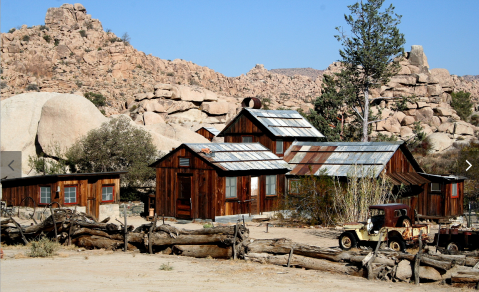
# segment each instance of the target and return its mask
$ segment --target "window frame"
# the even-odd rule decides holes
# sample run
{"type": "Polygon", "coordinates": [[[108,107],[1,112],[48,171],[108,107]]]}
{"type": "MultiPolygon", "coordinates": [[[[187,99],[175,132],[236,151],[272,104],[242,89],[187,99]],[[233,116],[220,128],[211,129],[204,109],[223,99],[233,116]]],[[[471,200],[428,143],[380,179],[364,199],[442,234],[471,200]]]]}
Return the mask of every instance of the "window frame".
{"type": "Polygon", "coordinates": [[[39,200],[39,204],[37,205],[47,205],[51,203],[52,201],[52,185],[39,185],[38,194],[39,200]],[[50,193],[49,202],[41,202],[42,196],[41,197],[42,193],[41,192],[42,188],[46,188],[46,187],[50,188],[50,193]]]}
{"type": "Polygon", "coordinates": [[[110,202],[114,202],[115,198],[115,185],[113,184],[104,184],[106,185],[102,185],[102,195],[101,202],[104,203],[110,202]],[[106,187],[112,187],[112,199],[110,200],[103,200],[103,188],[105,188],[106,187]]]}
{"type": "Polygon", "coordinates": [[[275,143],[276,147],[275,145],[275,154],[284,154],[284,140],[276,140],[275,143]],[[281,152],[278,152],[278,145],[281,145],[281,152]]]}
{"type": "Polygon", "coordinates": [[[253,143],[254,141],[254,140],[252,135],[248,135],[246,136],[241,136],[242,143],[253,143]],[[250,141],[244,141],[245,138],[249,138],[252,140],[250,141]]]}
{"type": "Polygon", "coordinates": [[[237,195],[238,189],[238,181],[237,177],[225,177],[225,198],[226,200],[233,199],[237,199],[238,197],[238,193],[237,195]],[[232,185],[228,186],[229,182],[230,179],[234,179],[235,185],[234,196],[232,196],[228,197],[228,192],[230,189],[230,194],[231,192],[231,186],[232,185]]]}
{"type": "Polygon", "coordinates": [[[184,168],[188,168],[192,167],[192,161],[191,157],[181,156],[179,157],[178,158],[178,167],[184,168]],[[188,164],[187,166],[181,165],[180,161],[182,160],[180,159],[188,159],[188,164]]]}
{"type": "Polygon", "coordinates": [[[459,198],[459,191],[458,184],[456,183],[451,183],[451,198],[459,198]],[[454,191],[455,188],[455,193],[454,191]]]}
{"type": "Polygon", "coordinates": [[[293,185],[292,187],[293,183],[295,183],[300,184],[301,180],[299,179],[290,179],[288,180],[289,182],[289,186],[288,190],[290,195],[299,195],[299,185],[298,185],[296,190],[293,193],[293,185]]]}
{"type": "Polygon", "coordinates": [[[78,191],[78,185],[65,185],[63,188],[63,200],[65,205],[71,205],[78,204],[78,200],[79,196],[78,191]],[[66,189],[68,188],[75,188],[75,202],[71,203],[66,203],[66,189]]]}
{"type": "Polygon", "coordinates": [[[441,183],[439,183],[431,182],[431,186],[430,191],[433,192],[440,192],[441,190],[441,183]],[[433,189],[433,185],[436,184],[439,186],[439,189],[433,189]]]}
{"type": "Polygon", "coordinates": [[[265,187],[266,188],[265,193],[266,196],[269,197],[273,197],[277,196],[277,175],[267,175],[265,176],[266,180],[265,187]],[[272,194],[268,193],[268,186],[272,185],[271,184],[269,180],[273,177],[274,177],[274,194],[272,194]]]}

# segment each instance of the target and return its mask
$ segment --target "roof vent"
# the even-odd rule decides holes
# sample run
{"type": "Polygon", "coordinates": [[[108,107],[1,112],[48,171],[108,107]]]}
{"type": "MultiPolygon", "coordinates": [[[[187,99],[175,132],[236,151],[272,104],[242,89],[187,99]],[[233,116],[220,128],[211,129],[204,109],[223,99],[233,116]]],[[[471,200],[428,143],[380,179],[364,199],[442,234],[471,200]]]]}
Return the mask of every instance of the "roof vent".
{"type": "Polygon", "coordinates": [[[260,99],[255,97],[248,97],[243,100],[241,104],[243,108],[261,109],[262,105],[260,99]],[[251,108],[251,103],[253,103],[253,105],[251,108]]]}

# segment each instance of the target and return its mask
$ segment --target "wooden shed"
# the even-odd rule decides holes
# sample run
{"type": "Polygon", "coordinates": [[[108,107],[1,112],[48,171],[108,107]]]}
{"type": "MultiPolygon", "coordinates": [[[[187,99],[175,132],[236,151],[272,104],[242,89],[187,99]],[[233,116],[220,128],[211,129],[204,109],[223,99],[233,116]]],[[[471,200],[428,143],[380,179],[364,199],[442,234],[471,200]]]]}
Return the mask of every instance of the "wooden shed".
{"type": "Polygon", "coordinates": [[[208,144],[183,144],[150,166],[156,168],[156,193],[155,212],[160,215],[192,219],[213,219],[217,216],[244,214],[248,213],[257,214],[261,212],[272,211],[280,196],[284,193],[285,173],[289,171],[287,163],[259,143],[210,143],[208,144]]]}
{"type": "Polygon", "coordinates": [[[403,190],[395,202],[406,204],[416,211],[419,218],[426,216],[439,216],[444,217],[462,214],[463,196],[463,178],[454,178],[425,174],[408,149],[405,143],[401,141],[395,142],[294,142],[285,154],[284,159],[294,168],[287,175],[289,185],[299,176],[309,174],[318,175],[323,172],[327,175],[344,178],[355,172],[360,177],[372,174],[377,177],[384,172],[395,186],[394,191],[398,192],[400,185],[403,190]],[[453,187],[456,194],[452,198],[453,187]],[[430,191],[432,186],[435,191],[430,191]]]}
{"type": "Polygon", "coordinates": [[[213,139],[215,137],[221,132],[215,128],[211,127],[203,127],[195,131],[195,132],[203,136],[211,142],[213,139]]]}
{"type": "Polygon", "coordinates": [[[218,137],[224,137],[224,143],[259,142],[280,157],[283,157],[284,153],[294,141],[316,141],[324,136],[296,111],[292,110],[263,110],[259,109],[243,108],[225,127],[218,135],[218,137]]]}
{"type": "Polygon", "coordinates": [[[427,178],[430,182],[425,189],[424,195],[418,198],[420,200],[418,203],[418,217],[421,219],[437,219],[461,216],[464,214],[464,181],[468,178],[461,176],[447,175],[436,175],[424,173],[420,173],[423,177],[427,178]]]}
{"type": "MultiPolygon", "coordinates": [[[[2,201],[6,202],[7,206],[17,206],[42,207],[54,202],[66,207],[85,207],[85,212],[90,215],[98,219],[102,217],[100,205],[105,205],[118,204],[120,200],[120,175],[128,172],[125,171],[118,172],[88,173],[47,175],[7,179],[2,179],[2,201]]],[[[52,207],[58,207],[55,203],[52,207]]]]}

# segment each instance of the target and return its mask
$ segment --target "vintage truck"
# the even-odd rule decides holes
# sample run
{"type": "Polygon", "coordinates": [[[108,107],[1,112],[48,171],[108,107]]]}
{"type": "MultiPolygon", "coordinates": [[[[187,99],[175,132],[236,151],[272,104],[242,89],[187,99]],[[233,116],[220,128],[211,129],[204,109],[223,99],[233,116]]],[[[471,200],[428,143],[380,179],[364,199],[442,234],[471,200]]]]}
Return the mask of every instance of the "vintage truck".
{"type": "Polygon", "coordinates": [[[396,251],[404,251],[407,245],[413,245],[419,242],[419,235],[422,230],[422,241],[428,241],[429,225],[422,225],[414,224],[413,220],[414,216],[409,217],[408,215],[412,214],[411,209],[408,205],[402,204],[393,203],[389,204],[374,205],[369,207],[369,214],[367,222],[348,223],[344,224],[345,231],[339,236],[339,245],[344,250],[348,250],[354,247],[372,245],[376,245],[379,240],[386,243],[389,248],[396,251]]]}
{"type": "Polygon", "coordinates": [[[440,247],[443,247],[450,251],[460,251],[466,249],[471,250],[475,250],[479,249],[479,230],[475,229],[460,229],[457,225],[456,227],[446,228],[441,228],[438,233],[435,234],[434,242],[440,247]]]}

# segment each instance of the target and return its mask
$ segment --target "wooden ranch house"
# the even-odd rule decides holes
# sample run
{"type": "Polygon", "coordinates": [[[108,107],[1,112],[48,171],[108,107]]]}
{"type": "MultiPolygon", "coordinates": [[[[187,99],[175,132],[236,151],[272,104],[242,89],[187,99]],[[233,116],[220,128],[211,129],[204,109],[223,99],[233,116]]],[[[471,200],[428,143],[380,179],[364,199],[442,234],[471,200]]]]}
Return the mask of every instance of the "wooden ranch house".
{"type": "Polygon", "coordinates": [[[402,184],[405,189],[396,202],[407,204],[417,211],[418,217],[425,216],[446,216],[462,214],[462,209],[456,206],[462,206],[463,192],[463,179],[438,176],[425,174],[408,149],[405,143],[401,141],[395,142],[294,142],[286,152],[284,159],[292,166],[292,171],[287,174],[289,189],[294,190],[294,185],[298,180],[298,176],[314,174],[318,175],[323,172],[327,175],[344,179],[355,172],[359,178],[370,174],[378,177],[382,172],[387,175],[395,186],[396,192],[402,184]]]}
{"type": "Polygon", "coordinates": [[[278,156],[283,157],[284,153],[294,141],[316,141],[324,136],[296,111],[292,110],[260,110],[261,102],[256,108],[243,108],[225,127],[218,135],[218,137],[224,137],[224,143],[240,143],[259,142],[278,156]]]}
{"type": "Polygon", "coordinates": [[[211,142],[213,141],[213,137],[214,138],[221,132],[215,128],[211,127],[203,127],[199,129],[195,132],[203,136],[211,142]]]}
{"type": "MultiPolygon", "coordinates": [[[[23,206],[35,208],[40,210],[51,203],[56,202],[62,206],[72,208],[77,207],[77,211],[86,213],[100,220],[109,217],[119,217],[120,185],[120,175],[128,172],[120,171],[118,172],[92,173],[66,174],[46,175],[7,179],[2,179],[2,201],[6,202],[6,206],[23,206]]],[[[53,208],[58,207],[58,204],[52,204],[53,208]]]]}
{"type": "Polygon", "coordinates": [[[249,213],[256,214],[261,212],[272,211],[280,196],[284,193],[285,173],[289,171],[288,164],[265,147],[258,143],[210,143],[208,144],[183,144],[150,166],[156,168],[156,193],[155,212],[160,215],[192,219],[198,218],[215,220],[216,216],[232,215],[249,213]]]}

